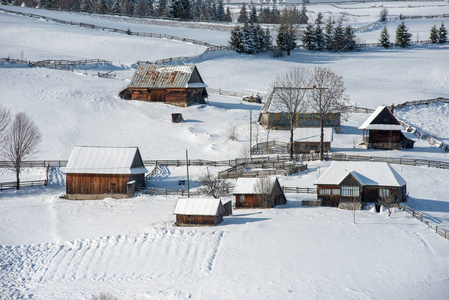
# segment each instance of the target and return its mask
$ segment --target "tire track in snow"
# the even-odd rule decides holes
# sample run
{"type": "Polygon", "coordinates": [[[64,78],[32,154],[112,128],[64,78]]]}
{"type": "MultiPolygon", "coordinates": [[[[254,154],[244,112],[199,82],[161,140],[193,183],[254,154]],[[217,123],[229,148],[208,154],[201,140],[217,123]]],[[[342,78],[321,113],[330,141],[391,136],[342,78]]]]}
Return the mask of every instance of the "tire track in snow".
{"type": "Polygon", "coordinates": [[[26,295],[28,289],[54,283],[63,284],[104,281],[111,282],[141,281],[158,280],[165,282],[174,281],[180,276],[192,279],[198,279],[212,271],[224,233],[220,231],[209,231],[208,229],[176,228],[174,229],[154,229],[148,233],[133,235],[108,236],[94,239],[78,240],[71,242],[51,243],[32,245],[8,246],[0,246],[0,295],[11,295],[15,298],[26,295]]]}

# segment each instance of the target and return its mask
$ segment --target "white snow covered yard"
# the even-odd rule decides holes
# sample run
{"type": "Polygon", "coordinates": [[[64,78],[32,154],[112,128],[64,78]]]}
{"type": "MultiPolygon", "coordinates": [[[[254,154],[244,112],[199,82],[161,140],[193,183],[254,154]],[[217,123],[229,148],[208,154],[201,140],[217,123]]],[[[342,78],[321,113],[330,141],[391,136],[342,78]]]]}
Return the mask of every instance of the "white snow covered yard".
{"type": "MultiPolygon", "coordinates": [[[[65,168],[50,168],[48,186],[0,191],[0,299],[88,299],[103,293],[122,299],[446,299],[449,293],[449,242],[405,212],[396,210],[389,219],[387,212],[376,213],[374,209],[356,211],[354,225],[352,211],[333,208],[301,206],[301,201],[315,199],[314,194],[286,194],[288,203],[271,209],[238,209],[216,227],[174,227],[175,217],[173,211],[177,197],[139,194],[134,199],[87,201],[69,201],[59,197],[65,193],[65,168]]],[[[254,94],[266,94],[276,75],[284,73],[290,66],[325,67],[343,76],[352,104],[373,109],[379,105],[442,97],[449,98],[449,45],[425,45],[402,49],[371,48],[351,53],[311,52],[297,49],[289,57],[273,58],[270,54],[246,55],[225,51],[202,54],[205,47],[177,41],[130,36],[66,25],[0,12],[0,58],[21,58],[32,61],[48,59],[104,59],[112,61],[112,65],[95,65],[77,68],[72,72],[10,64],[0,65],[0,105],[7,108],[14,114],[23,111],[30,115],[42,134],[43,140],[34,159],[67,160],[74,145],[138,146],[143,159],[185,159],[185,150],[189,151],[189,159],[225,160],[242,156],[242,149],[249,144],[249,113],[256,121],[261,104],[242,103],[239,98],[210,94],[207,104],[181,108],[163,104],[121,100],[117,93],[129,83],[137,60],[151,61],[168,57],[195,56],[186,63],[195,63],[208,87],[254,94]],[[237,140],[228,141],[227,131],[234,123],[237,127],[237,140]],[[184,121],[176,125],[171,122],[171,113],[183,113],[184,121]],[[98,78],[95,73],[109,71],[116,73],[115,78],[98,78]]],[[[407,205],[420,211],[434,225],[449,229],[449,170],[425,167],[391,165],[407,182],[408,199],[407,205]]],[[[165,33],[226,45],[229,32],[146,24],[142,21],[6,6],[0,6],[73,21],[145,32],[165,33]]],[[[370,114],[355,113],[342,123],[342,134],[335,134],[331,151],[351,154],[449,161],[448,154],[418,138],[413,149],[401,151],[367,150],[358,145],[362,137],[359,127],[370,114]]],[[[447,143],[449,139],[449,119],[447,103],[398,109],[396,113],[400,119],[434,135],[447,143]]],[[[375,7],[369,3],[311,4],[309,12],[337,15],[350,12],[348,22],[355,27],[376,21],[381,8],[375,7]]],[[[384,2],[391,15],[448,13],[448,2],[384,2]]],[[[280,185],[310,187],[332,162],[308,162],[308,171],[290,176],[279,176],[280,185]]],[[[159,188],[177,188],[177,181],[186,177],[185,167],[167,167],[147,185],[159,188]]],[[[406,20],[416,38],[426,39],[431,26],[448,19],[427,19],[423,20],[406,20]]],[[[46,170],[41,168],[23,169],[22,180],[45,179],[46,170]]],[[[376,42],[382,27],[376,27],[357,35],[366,42],[376,42]]],[[[205,167],[190,167],[192,187],[198,187],[200,176],[206,172],[205,167]]],[[[14,173],[7,169],[0,169],[0,182],[14,181],[14,173]]],[[[270,131],[270,140],[286,141],[289,133],[270,131]]],[[[262,142],[268,132],[253,124],[253,134],[258,131],[262,142]]],[[[393,21],[388,23],[391,36],[397,23],[393,21]]],[[[223,168],[209,167],[214,174],[223,168]]]]}

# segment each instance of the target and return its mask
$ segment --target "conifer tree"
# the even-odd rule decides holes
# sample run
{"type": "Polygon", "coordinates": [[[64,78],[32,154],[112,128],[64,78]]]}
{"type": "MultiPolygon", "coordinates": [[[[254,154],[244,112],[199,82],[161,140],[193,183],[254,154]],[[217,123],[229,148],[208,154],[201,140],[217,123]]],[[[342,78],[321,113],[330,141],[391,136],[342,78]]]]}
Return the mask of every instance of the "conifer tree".
{"type": "Polygon", "coordinates": [[[226,9],[226,12],[224,17],[224,21],[227,22],[232,22],[232,18],[231,13],[229,7],[229,5],[226,9]]]}
{"type": "Polygon", "coordinates": [[[430,38],[429,38],[431,43],[434,44],[438,43],[439,39],[438,31],[436,27],[436,25],[434,25],[431,29],[430,34],[430,38]]]}
{"type": "Polygon", "coordinates": [[[218,3],[216,11],[216,21],[223,22],[225,18],[225,12],[223,2],[223,0],[218,0],[218,3]]]}
{"type": "Polygon", "coordinates": [[[317,24],[313,33],[314,46],[316,50],[321,51],[325,46],[324,34],[320,24],[317,24]]]}
{"type": "Polygon", "coordinates": [[[383,28],[380,36],[379,41],[382,47],[384,47],[386,49],[390,47],[391,47],[390,37],[386,26],[383,27],[385,28],[383,28]]]}
{"type": "Polygon", "coordinates": [[[299,24],[307,24],[308,22],[308,18],[306,14],[307,10],[306,7],[306,3],[304,0],[302,3],[302,7],[300,12],[299,13],[299,24]]]}
{"type": "Polygon", "coordinates": [[[442,23],[439,29],[438,36],[438,43],[442,44],[447,42],[448,38],[447,37],[447,31],[444,25],[444,23],[442,23]]]}
{"type": "Polygon", "coordinates": [[[91,1],[89,0],[81,0],[80,9],[81,12],[90,12],[88,13],[92,12],[92,5],[93,5],[91,1]]]}
{"type": "Polygon", "coordinates": [[[323,16],[321,12],[319,12],[315,21],[315,24],[319,25],[323,24],[323,16]]]}
{"type": "Polygon", "coordinates": [[[351,51],[355,49],[356,45],[355,36],[353,28],[349,25],[345,27],[344,34],[344,49],[341,50],[345,51],[351,51]]]}
{"type": "Polygon", "coordinates": [[[120,12],[120,0],[114,0],[114,1],[111,8],[111,12],[114,14],[119,14],[120,12]]]}
{"type": "Polygon", "coordinates": [[[241,23],[245,23],[248,22],[248,15],[246,10],[246,6],[245,2],[242,6],[237,19],[237,22],[241,23]]]}
{"type": "Polygon", "coordinates": [[[106,0],[97,0],[95,8],[95,13],[100,14],[105,14],[109,13],[110,9],[109,6],[109,2],[106,0]]]}
{"type": "Polygon", "coordinates": [[[291,23],[282,23],[278,30],[278,34],[276,40],[278,47],[282,50],[287,52],[287,55],[290,55],[292,49],[293,51],[297,46],[296,42],[297,38],[296,32],[295,29],[291,23]]]}
{"type": "Polygon", "coordinates": [[[330,17],[326,23],[326,24],[324,32],[324,48],[331,51],[332,47],[333,33],[334,29],[333,24],[331,19],[330,17]]]}
{"type": "Polygon", "coordinates": [[[396,30],[396,39],[395,41],[398,46],[401,47],[406,48],[404,47],[409,47],[410,45],[412,35],[408,32],[408,28],[406,26],[404,21],[402,21],[398,26],[396,30]]]}
{"type": "Polygon", "coordinates": [[[305,49],[310,50],[314,50],[314,29],[312,24],[310,23],[309,23],[306,28],[303,35],[302,40],[302,44],[305,49]]]}
{"type": "Polygon", "coordinates": [[[341,23],[338,23],[336,27],[334,28],[333,33],[332,45],[331,47],[332,51],[337,52],[343,51],[345,47],[345,37],[343,28],[341,23]]]}

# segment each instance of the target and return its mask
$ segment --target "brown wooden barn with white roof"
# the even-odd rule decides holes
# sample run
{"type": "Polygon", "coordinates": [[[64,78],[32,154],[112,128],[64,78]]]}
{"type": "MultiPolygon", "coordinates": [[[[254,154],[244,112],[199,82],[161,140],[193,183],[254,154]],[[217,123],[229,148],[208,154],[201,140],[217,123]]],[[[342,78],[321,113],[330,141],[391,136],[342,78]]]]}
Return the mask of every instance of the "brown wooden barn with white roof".
{"type": "Polygon", "coordinates": [[[75,146],[72,151],[66,169],[66,198],[73,200],[102,199],[110,197],[115,198],[123,198],[132,197],[136,188],[144,186],[145,173],[148,172],[144,165],[138,147],[93,147],[75,146]]]}
{"type": "Polygon", "coordinates": [[[235,203],[235,208],[269,208],[278,205],[286,204],[287,201],[282,189],[277,178],[275,177],[265,177],[261,178],[238,178],[235,186],[233,192],[236,198],[235,203]]]}
{"type": "Polygon", "coordinates": [[[207,86],[200,75],[196,66],[192,65],[166,65],[146,64],[144,65],[138,65],[134,75],[129,85],[119,93],[120,97],[129,100],[137,100],[153,102],[162,102],[178,106],[185,107],[194,103],[204,104],[208,95],[206,89],[207,86]]]}
{"type": "Polygon", "coordinates": [[[179,198],[177,202],[174,211],[175,216],[176,214],[176,225],[181,226],[213,226],[217,225],[223,221],[223,216],[225,212],[222,203],[221,199],[209,198],[179,198]]]}

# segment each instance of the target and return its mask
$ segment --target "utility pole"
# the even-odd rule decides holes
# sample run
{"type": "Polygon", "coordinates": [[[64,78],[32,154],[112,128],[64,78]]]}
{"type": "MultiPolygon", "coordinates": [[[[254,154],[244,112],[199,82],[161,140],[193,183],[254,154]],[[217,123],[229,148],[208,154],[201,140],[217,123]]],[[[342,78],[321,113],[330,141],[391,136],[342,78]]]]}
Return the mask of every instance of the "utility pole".
{"type": "Polygon", "coordinates": [[[187,193],[189,199],[190,197],[189,181],[189,165],[188,154],[188,150],[186,150],[186,160],[187,176],[187,193]]]}
{"type": "Polygon", "coordinates": [[[249,149],[250,147],[249,151],[249,155],[251,158],[252,154],[252,110],[250,110],[250,137],[249,146],[250,144],[249,149]]]}

